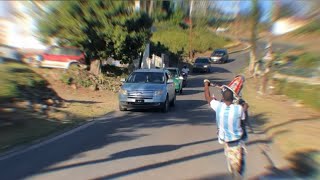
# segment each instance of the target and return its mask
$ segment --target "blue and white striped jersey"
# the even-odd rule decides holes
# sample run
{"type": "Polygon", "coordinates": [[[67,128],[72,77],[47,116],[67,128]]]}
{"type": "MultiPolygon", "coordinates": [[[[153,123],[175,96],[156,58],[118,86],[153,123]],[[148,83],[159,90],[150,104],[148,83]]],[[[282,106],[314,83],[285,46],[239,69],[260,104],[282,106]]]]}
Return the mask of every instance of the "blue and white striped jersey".
{"type": "Polygon", "coordinates": [[[210,103],[211,108],[216,112],[216,123],[219,130],[219,131],[218,135],[221,140],[225,142],[229,142],[241,139],[241,137],[243,133],[243,131],[241,127],[241,120],[245,120],[245,115],[243,111],[242,105],[232,104],[228,106],[224,103],[216,100],[212,100],[210,103]]]}

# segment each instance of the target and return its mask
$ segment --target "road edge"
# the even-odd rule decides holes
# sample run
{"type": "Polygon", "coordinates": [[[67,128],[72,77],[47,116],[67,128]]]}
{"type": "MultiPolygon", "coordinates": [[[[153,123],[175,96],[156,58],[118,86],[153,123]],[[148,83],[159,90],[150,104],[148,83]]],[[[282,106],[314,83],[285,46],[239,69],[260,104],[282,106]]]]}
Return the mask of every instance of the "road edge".
{"type": "Polygon", "coordinates": [[[251,48],[251,45],[249,43],[245,42],[242,41],[241,44],[245,44],[246,46],[246,47],[239,50],[235,50],[228,53],[230,54],[233,54],[245,51],[251,48]]]}
{"type": "Polygon", "coordinates": [[[107,116],[102,116],[98,118],[94,118],[88,119],[76,125],[51,134],[47,136],[40,138],[25,144],[19,145],[17,147],[13,147],[13,149],[0,153],[0,161],[7,159],[26,152],[40,147],[57,140],[74,133],[84,129],[92,125],[97,121],[101,120],[110,119],[114,117],[111,115],[105,115],[107,116]]]}

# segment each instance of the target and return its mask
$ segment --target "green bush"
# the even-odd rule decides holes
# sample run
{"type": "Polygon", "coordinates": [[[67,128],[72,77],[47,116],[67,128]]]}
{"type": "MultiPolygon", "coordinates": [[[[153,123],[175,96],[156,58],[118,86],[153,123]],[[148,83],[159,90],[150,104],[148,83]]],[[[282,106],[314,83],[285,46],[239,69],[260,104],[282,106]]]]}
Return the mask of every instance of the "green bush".
{"type": "Polygon", "coordinates": [[[308,53],[303,53],[305,54],[300,55],[296,61],[294,62],[295,66],[296,66],[300,68],[315,68],[320,65],[319,62],[320,57],[315,56],[314,54],[308,53]]]}
{"type": "MultiPolygon", "coordinates": [[[[182,51],[184,55],[187,55],[189,50],[189,29],[184,29],[180,27],[180,26],[176,24],[171,22],[166,21],[164,22],[160,22],[156,24],[156,32],[152,35],[151,41],[156,44],[159,42],[168,48],[172,52],[177,54],[182,51]]],[[[192,32],[192,45],[193,49],[199,52],[203,52],[217,48],[223,48],[230,40],[216,35],[212,32],[206,27],[195,27],[192,32]]]]}
{"type": "Polygon", "coordinates": [[[102,73],[98,75],[91,74],[89,71],[83,69],[79,69],[69,70],[65,73],[61,74],[60,79],[63,83],[70,85],[71,84],[75,84],[78,86],[82,87],[87,88],[91,86],[95,86],[100,90],[109,90],[115,92],[119,90],[121,84],[120,79],[121,77],[125,77],[129,74],[127,74],[127,69],[123,69],[119,69],[116,67],[109,66],[109,68],[115,69],[115,68],[119,71],[121,70],[121,75],[117,76],[114,74],[108,74],[102,73]]]}
{"type": "Polygon", "coordinates": [[[70,85],[72,82],[72,77],[71,79],[70,74],[67,73],[63,73],[60,77],[61,82],[66,83],[64,84],[70,85]]]}
{"type": "Polygon", "coordinates": [[[288,55],[284,53],[283,53],[279,55],[278,59],[283,63],[278,66],[274,68],[281,73],[294,76],[307,77],[312,77],[316,75],[319,67],[320,67],[320,64],[319,57],[311,53],[305,53],[298,55],[288,55]]]}
{"type": "Polygon", "coordinates": [[[319,102],[320,96],[320,86],[318,85],[307,85],[298,83],[294,83],[288,82],[284,80],[277,80],[275,84],[277,94],[282,94],[286,95],[291,98],[295,99],[300,100],[304,103],[316,109],[320,110],[320,100],[319,102]]]}
{"type": "Polygon", "coordinates": [[[84,78],[76,78],[76,83],[82,86],[83,87],[89,87],[94,84],[90,79],[84,78]]]}

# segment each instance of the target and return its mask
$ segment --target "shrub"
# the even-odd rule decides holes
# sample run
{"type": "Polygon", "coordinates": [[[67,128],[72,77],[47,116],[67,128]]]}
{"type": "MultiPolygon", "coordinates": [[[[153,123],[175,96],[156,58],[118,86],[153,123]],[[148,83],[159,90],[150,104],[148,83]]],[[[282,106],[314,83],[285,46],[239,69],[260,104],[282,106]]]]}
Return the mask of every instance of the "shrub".
{"type": "Polygon", "coordinates": [[[71,79],[70,74],[66,73],[64,73],[60,76],[60,80],[64,83],[68,85],[70,85],[72,82],[72,77],[71,79]]]}
{"type": "MultiPolygon", "coordinates": [[[[168,48],[172,52],[176,54],[182,50],[183,55],[188,55],[189,47],[189,29],[184,29],[174,23],[169,22],[165,22],[160,22],[156,24],[156,31],[153,35],[151,39],[153,43],[157,44],[159,42],[168,48]]],[[[230,40],[216,35],[212,32],[206,27],[195,27],[192,32],[192,45],[193,49],[199,52],[203,52],[217,48],[221,48],[225,46],[230,40]]]]}
{"type": "MultiPolygon", "coordinates": [[[[120,79],[121,77],[112,75],[111,77],[106,75],[102,73],[98,76],[92,74],[88,71],[83,69],[72,69],[74,70],[69,70],[61,75],[60,80],[64,83],[69,85],[73,83],[74,83],[79,86],[87,88],[93,85],[97,87],[98,89],[103,90],[109,90],[115,92],[119,90],[121,84],[120,79]]],[[[125,73],[122,73],[122,77],[126,75],[125,73]]]]}
{"type": "Polygon", "coordinates": [[[316,109],[320,109],[320,101],[317,100],[320,99],[320,95],[319,90],[320,92],[320,86],[318,85],[308,85],[297,83],[291,83],[284,80],[277,80],[275,86],[276,84],[276,93],[278,94],[282,94],[286,95],[291,98],[299,100],[302,100],[302,102],[316,109]]]}
{"type": "Polygon", "coordinates": [[[320,57],[317,57],[313,54],[309,53],[305,53],[298,57],[298,59],[294,62],[295,66],[296,66],[300,68],[314,68],[318,66],[319,66],[319,59],[320,57]]]}

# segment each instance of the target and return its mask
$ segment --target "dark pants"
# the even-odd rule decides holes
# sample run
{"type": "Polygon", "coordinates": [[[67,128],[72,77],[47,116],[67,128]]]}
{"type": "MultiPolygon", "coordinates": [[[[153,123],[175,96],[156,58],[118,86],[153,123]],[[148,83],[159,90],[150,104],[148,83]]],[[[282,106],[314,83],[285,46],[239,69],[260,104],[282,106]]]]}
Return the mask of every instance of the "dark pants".
{"type": "Polygon", "coordinates": [[[246,126],[248,119],[248,113],[246,110],[245,115],[245,120],[242,120],[241,123],[241,127],[243,131],[243,136],[242,134],[241,140],[247,141],[246,140],[248,139],[248,135],[247,131],[246,126]]]}

